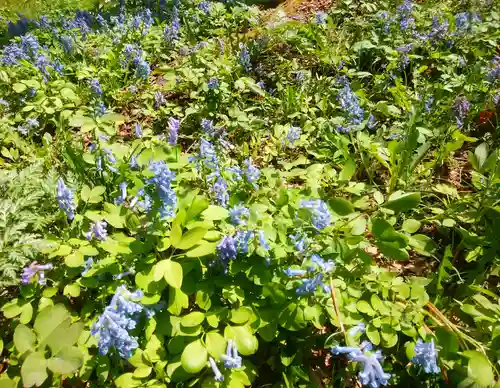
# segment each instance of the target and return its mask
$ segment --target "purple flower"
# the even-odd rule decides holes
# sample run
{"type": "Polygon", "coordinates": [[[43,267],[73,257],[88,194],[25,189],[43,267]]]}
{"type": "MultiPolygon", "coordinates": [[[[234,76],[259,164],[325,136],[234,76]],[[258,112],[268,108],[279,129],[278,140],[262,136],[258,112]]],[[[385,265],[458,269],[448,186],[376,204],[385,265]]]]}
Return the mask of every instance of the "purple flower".
{"type": "Polygon", "coordinates": [[[219,85],[219,82],[217,78],[215,77],[211,77],[213,78],[210,78],[207,84],[208,88],[211,89],[218,89],[219,85]]]}
{"type": "Polygon", "coordinates": [[[230,236],[224,236],[217,246],[217,250],[219,259],[224,263],[226,263],[231,260],[235,260],[238,253],[237,240],[230,236]]]}
{"type": "Polygon", "coordinates": [[[241,356],[238,355],[238,352],[236,347],[232,340],[229,340],[228,343],[227,347],[226,354],[221,356],[222,360],[223,358],[225,368],[231,369],[236,368],[241,368],[242,366],[242,360],[241,356]]]}
{"type": "Polygon", "coordinates": [[[439,374],[441,371],[437,363],[437,350],[435,349],[434,340],[429,343],[425,343],[420,338],[414,348],[416,355],[412,358],[412,362],[417,365],[421,365],[426,373],[430,373],[439,374]]]}
{"type": "Polygon", "coordinates": [[[58,184],[56,196],[57,201],[60,208],[62,210],[66,213],[68,219],[72,220],[74,217],[74,213],[76,206],[74,203],[74,191],[71,190],[65,185],[63,180],[60,177],[58,180],[58,184]]]}
{"type": "Polygon", "coordinates": [[[300,127],[291,127],[288,131],[286,138],[287,141],[293,146],[295,142],[296,141],[300,139],[301,131],[302,131],[300,127]]]}
{"type": "Polygon", "coordinates": [[[235,206],[229,211],[230,213],[231,223],[236,226],[241,225],[246,225],[246,220],[250,217],[250,213],[249,209],[245,207],[240,204],[235,206]]]}
{"type": "Polygon", "coordinates": [[[225,180],[221,177],[218,177],[218,178],[213,184],[211,189],[215,196],[216,201],[219,205],[223,207],[227,207],[227,204],[229,200],[229,196],[227,184],[225,180]]]}
{"type": "Polygon", "coordinates": [[[239,43],[240,52],[239,56],[240,60],[240,63],[243,68],[246,72],[249,72],[252,68],[250,57],[247,46],[243,43],[239,43]]]}
{"type": "Polygon", "coordinates": [[[251,158],[247,158],[243,163],[247,166],[246,167],[243,171],[248,182],[253,185],[253,186],[256,190],[259,186],[255,183],[259,180],[260,176],[260,170],[252,164],[252,160],[251,158]]]}
{"type": "Polygon", "coordinates": [[[153,105],[154,109],[158,110],[160,106],[164,105],[165,103],[165,99],[163,95],[160,91],[156,91],[154,97],[154,103],[153,105]]]}
{"type": "Polygon", "coordinates": [[[361,107],[357,96],[351,89],[349,80],[345,76],[341,76],[338,81],[343,86],[338,95],[337,99],[339,102],[342,109],[346,113],[347,117],[351,124],[355,125],[360,124],[363,120],[364,115],[364,111],[361,107]]]}
{"type": "Polygon", "coordinates": [[[142,128],[140,124],[141,123],[136,123],[135,126],[135,136],[138,138],[142,138],[143,134],[142,128]]]}
{"type": "Polygon", "coordinates": [[[21,281],[22,284],[29,284],[37,274],[38,276],[38,284],[43,286],[46,285],[45,272],[53,269],[53,265],[49,263],[44,265],[40,265],[36,261],[27,266],[23,270],[21,281]]]}
{"type": "Polygon", "coordinates": [[[157,189],[159,198],[162,203],[160,210],[160,217],[171,217],[175,215],[175,211],[177,204],[177,195],[170,185],[175,177],[175,173],[172,172],[164,161],[155,161],[150,164],[150,169],[155,175],[147,182],[154,184],[157,189]]]}
{"type": "Polygon", "coordinates": [[[151,70],[148,62],[142,59],[137,63],[136,72],[136,78],[141,78],[145,80],[147,80],[151,70]]]}
{"type": "Polygon", "coordinates": [[[455,98],[455,100],[453,106],[453,110],[457,125],[458,128],[462,128],[464,123],[464,119],[466,118],[470,108],[470,104],[466,97],[462,96],[455,98]]]}
{"type": "Polygon", "coordinates": [[[124,203],[127,197],[127,182],[121,182],[119,186],[120,192],[119,196],[115,199],[115,204],[119,205],[124,203]]]}
{"type": "Polygon", "coordinates": [[[86,233],[86,237],[89,241],[93,239],[94,237],[102,241],[106,239],[107,235],[107,223],[104,221],[97,221],[91,225],[90,230],[86,233]]]}
{"type": "Polygon", "coordinates": [[[170,117],[168,121],[169,121],[169,134],[168,141],[170,145],[175,146],[177,143],[178,132],[180,127],[180,120],[170,117]]]}
{"type": "Polygon", "coordinates": [[[324,12],[317,12],[315,16],[315,18],[316,24],[321,25],[326,23],[328,16],[328,14],[324,12]]]}
{"type": "Polygon", "coordinates": [[[286,275],[289,277],[303,276],[307,274],[307,271],[302,269],[298,269],[286,268],[288,269],[284,270],[285,275],[286,275]]]}
{"type": "Polygon", "coordinates": [[[93,96],[98,98],[102,96],[103,90],[102,92],[102,88],[98,79],[92,79],[89,84],[90,84],[90,89],[93,96]]]}
{"type": "Polygon", "coordinates": [[[206,1],[202,1],[198,6],[199,9],[203,11],[206,15],[209,15],[210,13],[210,3],[206,1]]]}
{"type": "Polygon", "coordinates": [[[246,254],[248,253],[250,240],[254,238],[254,232],[252,231],[243,231],[241,230],[236,233],[235,237],[237,242],[238,250],[241,254],[246,254]]]}
{"type": "Polygon", "coordinates": [[[214,380],[218,382],[220,382],[224,381],[224,377],[221,373],[212,357],[209,357],[209,363],[212,370],[214,374],[214,380]]]}
{"type": "Polygon", "coordinates": [[[300,207],[303,209],[306,209],[310,211],[312,216],[312,222],[315,227],[320,230],[325,228],[330,225],[330,220],[331,216],[327,206],[325,202],[319,199],[311,199],[309,200],[302,200],[300,207]]]}

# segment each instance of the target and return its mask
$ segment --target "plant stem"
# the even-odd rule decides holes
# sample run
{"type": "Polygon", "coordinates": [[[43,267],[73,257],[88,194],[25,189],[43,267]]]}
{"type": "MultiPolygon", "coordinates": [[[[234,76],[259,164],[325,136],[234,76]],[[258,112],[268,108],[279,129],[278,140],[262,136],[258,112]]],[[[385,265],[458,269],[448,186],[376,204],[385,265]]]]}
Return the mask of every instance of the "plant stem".
{"type": "Polygon", "coordinates": [[[330,276],[330,288],[331,296],[335,311],[339,324],[341,330],[344,335],[344,336],[347,340],[347,336],[342,320],[341,321],[340,311],[338,305],[338,303],[335,292],[335,288],[333,282],[333,280],[330,276]]]}

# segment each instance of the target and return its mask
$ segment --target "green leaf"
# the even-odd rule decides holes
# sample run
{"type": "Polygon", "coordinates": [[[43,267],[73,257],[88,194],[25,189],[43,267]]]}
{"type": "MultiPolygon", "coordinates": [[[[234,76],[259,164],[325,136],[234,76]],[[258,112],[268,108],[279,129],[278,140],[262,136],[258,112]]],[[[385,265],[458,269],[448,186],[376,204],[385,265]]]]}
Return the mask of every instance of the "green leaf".
{"type": "Polygon", "coordinates": [[[119,214],[113,213],[105,213],[103,216],[104,220],[108,222],[111,225],[116,228],[122,228],[124,225],[125,218],[120,216],[119,214]]]}
{"type": "Polygon", "coordinates": [[[33,316],[33,308],[31,304],[32,303],[25,303],[27,304],[23,305],[22,310],[20,317],[20,323],[22,324],[26,324],[30,322],[33,316]]]}
{"type": "Polygon", "coordinates": [[[472,378],[478,384],[485,387],[492,386],[494,383],[494,376],[492,368],[490,363],[488,359],[484,354],[473,350],[463,351],[464,356],[469,357],[468,370],[468,376],[472,378]]]}
{"type": "Polygon", "coordinates": [[[281,326],[288,330],[295,331],[299,330],[305,327],[307,323],[306,324],[304,313],[302,307],[292,302],[286,306],[279,316],[278,321],[281,326]]]}
{"type": "Polygon", "coordinates": [[[206,256],[215,253],[218,242],[210,242],[202,241],[198,246],[186,252],[186,257],[191,258],[196,258],[206,256]]]}
{"type": "Polygon", "coordinates": [[[206,210],[202,212],[202,216],[204,220],[206,220],[213,221],[226,219],[229,215],[229,211],[222,207],[213,205],[210,205],[206,210]]]}
{"type": "Polygon", "coordinates": [[[70,374],[76,371],[83,363],[83,357],[82,353],[78,348],[74,347],[67,347],[60,350],[56,355],[49,359],[47,364],[49,369],[54,373],[63,374],[70,374]]]}
{"type": "Polygon", "coordinates": [[[413,209],[417,207],[420,202],[421,198],[420,193],[410,193],[406,194],[394,193],[389,199],[386,203],[382,205],[382,206],[392,210],[396,212],[396,213],[405,211],[413,209]]]}
{"type": "Polygon", "coordinates": [[[108,356],[104,355],[98,355],[97,358],[96,362],[97,364],[96,368],[96,372],[98,379],[99,382],[104,383],[108,378],[110,370],[110,361],[108,356]]]}
{"type": "Polygon", "coordinates": [[[151,373],[152,371],[152,367],[148,366],[142,366],[134,370],[133,375],[134,377],[139,378],[144,378],[148,377],[151,373]]]}
{"type": "Polygon", "coordinates": [[[369,324],[366,328],[366,334],[369,340],[375,345],[379,345],[380,343],[380,335],[376,327],[371,324],[369,324]]]}
{"type": "Polygon", "coordinates": [[[227,326],[224,335],[227,340],[232,339],[234,342],[238,352],[245,356],[251,355],[257,352],[258,348],[258,341],[256,336],[252,334],[251,330],[246,326],[227,326]]]}
{"type": "Polygon", "coordinates": [[[23,381],[23,387],[30,387],[34,385],[39,386],[47,379],[48,375],[46,368],[47,368],[47,362],[43,354],[39,352],[36,352],[29,354],[27,358],[25,359],[21,368],[21,374],[23,381]]]}
{"type": "Polygon", "coordinates": [[[212,304],[211,302],[210,295],[204,291],[199,289],[196,293],[196,304],[201,308],[206,311],[209,310],[212,304]]]}
{"type": "Polygon", "coordinates": [[[143,384],[140,379],[135,379],[133,375],[133,373],[127,373],[120,375],[114,382],[117,388],[128,388],[139,387],[143,385],[143,384]]]}
{"type": "Polygon", "coordinates": [[[23,305],[21,305],[19,300],[16,298],[2,306],[2,311],[6,319],[11,319],[21,314],[23,310],[23,305]]]}
{"type": "Polygon", "coordinates": [[[408,219],[403,222],[402,229],[403,230],[408,233],[411,234],[415,233],[416,232],[420,229],[421,225],[422,224],[418,221],[414,219],[408,219]]]}
{"type": "Polygon", "coordinates": [[[370,316],[374,316],[375,314],[375,312],[367,301],[361,300],[356,303],[356,306],[357,310],[370,316]]]}
{"type": "Polygon", "coordinates": [[[74,101],[78,99],[77,95],[76,95],[72,89],[66,88],[62,88],[64,89],[60,90],[60,95],[64,98],[71,101],[74,101]]]}
{"type": "Polygon", "coordinates": [[[217,332],[210,332],[206,334],[205,342],[207,350],[210,356],[216,359],[220,359],[223,354],[225,354],[227,345],[226,341],[222,335],[217,332]]]}
{"type": "Polygon", "coordinates": [[[179,289],[171,288],[169,290],[168,304],[167,307],[167,311],[174,315],[180,315],[183,308],[188,308],[189,304],[188,296],[183,292],[179,289]]]}
{"type": "Polygon", "coordinates": [[[23,324],[17,326],[13,336],[14,344],[18,352],[21,354],[25,353],[27,351],[35,351],[36,336],[34,332],[28,327],[23,324]]]}
{"type": "Polygon", "coordinates": [[[240,307],[239,309],[231,311],[231,315],[230,319],[232,323],[239,324],[243,324],[250,320],[250,318],[254,315],[251,309],[247,307],[240,307]]]}
{"type": "Polygon", "coordinates": [[[12,86],[14,91],[17,93],[23,93],[27,88],[28,87],[24,84],[20,83],[14,83],[12,86]]]}
{"type": "Polygon", "coordinates": [[[350,214],[354,212],[354,206],[348,201],[342,198],[335,198],[331,200],[330,199],[329,204],[332,210],[337,214],[341,216],[345,216],[350,214]]]}
{"type": "Polygon", "coordinates": [[[477,169],[481,170],[488,157],[489,152],[487,143],[483,142],[477,147],[476,148],[474,152],[478,166],[477,165],[477,169]]]}
{"type": "Polygon", "coordinates": [[[64,287],[63,293],[64,295],[68,295],[75,298],[79,296],[80,294],[80,287],[78,284],[74,283],[73,284],[69,284],[64,287]]]}
{"type": "Polygon", "coordinates": [[[409,259],[409,255],[406,250],[399,247],[397,243],[390,242],[378,241],[376,244],[382,254],[388,258],[395,260],[400,260],[404,261],[409,259]]]}
{"type": "Polygon", "coordinates": [[[201,227],[195,227],[183,235],[179,243],[173,246],[179,249],[186,250],[191,248],[201,241],[205,235],[208,229],[201,227]]]}
{"type": "Polygon", "coordinates": [[[95,187],[91,190],[90,195],[88,202],[91,203],[100,203],[103,199],[102,194],[104,194],[106,190],[107,189],[103,186],[98,186],[96,187],[95,187]]]}
{"type": "Polygon", "coordinates": [[[65,263],[68,267],[73,268],[83,266],[84,262],[84,258],[83,254],[79,251],[75,251],[64,258],[65,263]]]}
{"type": "Polygon", "coordinates": [[[386,348],[390,348],[396,345],[398,341],[398,336],[396,330],[394,330],[391,326],[387,324],[383,324],[381,328],[381,334],[383,342],[383,346],[386,348]]]}
{"type": "Polygon", "coordinates": [[[177,222],[174,221],[172,224],[172,228],[170,232],[170,242],[174,247],[178,245],[180,242],[182,238],[182,230],[181,225],[177,222]]]}
{"type": "Polygon", "coordinates": [[[391,314],[389,309],[379,297],[377,294],[372,294],[370,299],[372,307],[381,314],[383,315],[387,315],[391,314]]]}
{"type": "Polygon", "coordinates": [[[196,197],[191,205],[187,211],[186,216],[185,222],[187,223],[195,217],[197,216],[209,207],[209,202],[204,197],[200,196],[196,196],[196,197]]]}
{"type": "Polygon", "coordinates": [[[185,327],[192,327],[196,326],[200,324],[204,321],[205,317],[205,314],[201,312],[195,311],[197,312],[192,312],[185,316],[181,318],[181,325],[185,327]]]}
{"type": "Polygon", "coordinates": [[[203,345],[200,340],[195,340],[186,346],[181,356],[181,363],[184,370],[190,373],[194,374],[200,372],[205,366],[208,360],[208,353],[206,349],[203,345]]]}
{"type": "Polygon", "coordinates": [[[349,181],[354,175],[356,171],[356,164],[354,160],[350,159],[348,159],[344,167],[339,174],[339,180],[342,181],[349,181]]]}
{"type": "Polygon", "coordinates": [[[165,280],[171,287],[179,289],[182,285],[183,275],[183,270],[181,265],[177,262],[170,260],[165,260],[163,264],[163,271],[164,269],[163,275],[165,280]]]}

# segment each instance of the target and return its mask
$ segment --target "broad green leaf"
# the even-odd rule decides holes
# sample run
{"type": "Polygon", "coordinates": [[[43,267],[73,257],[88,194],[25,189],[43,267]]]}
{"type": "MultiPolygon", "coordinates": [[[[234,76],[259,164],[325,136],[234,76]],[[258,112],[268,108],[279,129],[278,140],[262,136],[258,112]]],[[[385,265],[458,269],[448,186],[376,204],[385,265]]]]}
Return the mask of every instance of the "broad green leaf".
{"type": "Polygon", "coordinates": [[[140,379],[138,379],[134,378],[133,373],[125,373],[116,378],[114,382],[117,388],[128,388],[139,387],[143,385],[143,384],[140,379]]]}
{"type": "Polygon", "coordinates": [[[339,174],[339,180],[342,181],[349,181],[354,175],[356,171],[356,164],[354,160],[350,159],[348,160],[347,160],[345,165],[344,167],[339,174]]]}
{"type": "Polygon", "coordinates": [[[23,306],[17,298],[16,298],[2,306],[2,311],[6,319],[11,319],[21,314],[23,310],[23,306]]]}
{"type": "Polygon", "coordinates": [[[348,201],[342,198],[335,198],[331,200],[330,199],[329,204],[332,210],[337,214],[341,216],[345,216],[350,214],[354,212],[354,206],[348,201]]]}
{"type": "Polygon", "coordinates": [[[12,86],[14,91],[17,93],[23,93],[27,88],[27,86],[25,84],[21,83],[14,83],[12,86]]]}
{"type": "Polygon", "coordinates": [[[398,341],[398,336],[396,330],[395,330],[391,327],[392,326],[387,324],[383,324],[381,328],[381,334],[383,342],[383,346],[386,348],[390,348],[396,345],[398,341]]]}
{"type": "Polygon", "coordinates": [[[104,220],[108,222],[111,225],[116,228],[121,228],[124,226],[125,218],[115,213],[104,213],[103,216],[104,220]]]}
{"type": "Polygon", "coordinates": [[[216,359],[220,359],[222,355],[226,353],[226,347],[227,343],[223,336],[217,332],[213,331],[215,332],[210,332],[206,334],[205,342],[207,350],[210,356],[216,359]]]}
{"type": "Polygon", "coordinates": [[[101,202],[103,199],[102,194],[104,194],[106,190],[107,189],[103,186],[98,186],[96,187],[95,187],[91,190],[90,195],[88,202],[93,204],[101,202]]]}
{"type": "Polygon", "coordinates": [[[177,222],[173,222],[172,224],[172,228],[170,232],[170,242],[174,247],[178,245],[180,242],[182,238],[182,229],[179,223],[177,222]]]}
{"type": "Polygon", "coordinates": [[[64,98],[71,101],[74,101],[78,99],[77,95],[76,95],[72,89],[66,88],[62,88],[64,89],[60,90],[60,95],[64,98]]]}
{"type": "Polygon", "coordinates": [[[84,185],[80,193],[80,197],[82,201],[87,202],[88,202],[89,199],[91,194],[91,190],[89,186],[85,185],[84,185]]]}
{"type": "Polygon", "coordinates": [[[379,297],[377,294],[372,294],[371,297],[370,301],[372,306],[374,310],[378,311],[378,312],[383,315],[387,315],[391,314],[389,309],[379,297]]]}
{"type": "Polygon", "coordinates": [[[188,296],[183,292],[179,289],[173,288],[169,288],[169,294],[167,307],[167,311],[174,315],[180,315],[183,309],[188,307],[189,303],[188,296]]]}
{"type": "Polygon", "coordinates": [[[205,366],[208,360],[208,353],[206,349],[203,345],[200,340],[195,340],[186,346],[181,356],[181,363],[184,370],[190,373],[194,374],[200,372],[205,366]]]}
{"type": "Polygon", "coordinates": [[[463,352],[464,356],[469,357],[468,370],[468,374],[478,385],[486,387],[494,385],[494,374],[490,363],[488,359],[484,354],[474,350],[468,350],[463,352]]]}
{"type": "Polygon", "coordinates": [[[239,309],[235,310],[231,310],[231,314],[230,318],[231,322],[232,322],[236,324],[243,324],[250,320],[250,318],[254,315],[251,309],[247,307],[240,307],[239,309]]]}
{"type": "Polygon", "coordinates": [[[197,216],[208,208],[210,204],[209,203],[204,197],[200,196],[196,196],[196,197],[191,205],[187,211],[185,221],[187,223],[195,217],[197,216]]]}
{"type": "Polygon", "coordinates": [[[190,250],[186,252],[186,257],[190,258],[194,258],[206,256],[215,253],[218,242],[210,242],[202,241],[199,245],[190,250]]]}
{"type": "Polygon", "coordinates": [[[252,333],[248,326],[228,326],[225,328],[224,337],[228,340],[233,340],[238,352],[245,356],[251,355],[257,352],[258,348],[258,341],[256,336],[252,334],[252,333]]]}
{"type": "Polygon", "coordinates": [[[104,383],[108,378],[110,370],[110,361],[108,356],[106,355],[98,355],[96,361],[96,372],[98,379],[99,382],[104,383]]]}
{"type": "Polygon", "coordinates": [[[63,292],[64,295],[68,295],[75,298],[79,296],[80,294],[80,287],[78,284],[74,283],[73,283],[65,286],[63,292]]]}
{"type": "Polygon", "coordinates": [[[370,316],[376,315],[374,311],[368,302],[363,300],[361,300],[357,302],[356,305],[357,310],[370,316]]]}
{"type": "Polygon", "coordinates": [[[211,305],[212,305],[210,295],[202,290],[198,290],[196,293],[196,304],[201,308],[206,311],[210,309],[211,305]]]}
{"type": "Polygon", "coordinates": [[[21,368],[21,374],[23,382],[23,387],[30,387],[34,385],[39,386],[47,379],[48,375],[46,368],[47,368],[47,362],[43,354],[39,352],[35,352],[28,355],[28,356],[24,361],[21,368]]]}
{"type": "Polygon", "coordinates": [[[139,378],[144,378],[148,377],[151,373],[153,368],[149,366],[142,366],[134,370],[133,375],[134,377],[139,378]]]}
{"type": "Polygon", "coordinates": [[[226,219],[229,215],[229,211],[224,208],[219,206],[211,205],[207,208],[207,209],[203,211],[201,215],[202,215],[203,219],[211,221],[221,220],[226,219]]]}
{"type": "Polygon", "coordinates": [[[427,255],[427,256],[432,254],[436,252],[437,247],[436,243],[429,237],[425,235],[421,234],[417,234],[410,237],[409,241],[409,245],[413,247],[417,252],[423,255],[427,255]]]}
{"type": "Polygon", "coordinates": [[[173,246],[179,249],[186,250],[191,248],[202,240],[208,230],[208,229],[200,227],[195,227],[184,234],[181,239],[179,243],[173,246]]]}
{"type": "Polygon", "coordinates": [[[79,251],[74,251],[64,258],[65,263],[68,267],[73,268],[83,266],[85,260],[83,254],[79,251]]]}
{"type": "Polygon", "coordinates": [[[370,324],[366,327],[366,334],[369,340],[375,345],[379,345],[380,343],[380,335],[377,329],[377,328],[370,324]]]}
{"type": "Polygon", "coordinates": [[[303,308],[293,302],[286,306],[279,316],[278,321],[281,326],[288,330],[295,331],[299,330],[305,327],[307,323],[306,323],[303,308]]]}
{"type": "Polygon", "coordinates": [[[181,320],[181,325],[187,327],[192,327],[196,326],[200,324],[204,321],[205,317],[205,314],[201,312],[192,312],[187,315],[183,316],[181,320]]]}
{"type": "Polygon", "coordinates": [[[27,304],[23,305],[21,314],[19,319],[21,324],[26,324],[30,322],[33,316],[33,308],[31,304],[32,303],[25,303],[27,304]]]}
{"type": "Polygon", "coordinates": [[[474,152],[478,166],[477,165],[477,169],[482,169],[484,164],[487,160],[489,151],[487,143],[484,142],[477,146],[474,152]]]}
{"type": "Polygon", "coordinates": [[[35,351],[36,336],[34,332],[28,327],[23,324],[17,326],[13,336],[14,344],[18,352],[21,354],[25,353],[27,351],[35,351]]]}
{"type": "Polygon", "coordinates": [[[420,193],[407,193],[409,194],[404,194],[396,196],[394,195],[389,198],[389,199],[383,206],[396,212],[397,213],[407,211],[416,208],[420,202],[421,198],[420,193]],[[393,197],[394,196],[394,199],[390,199],[393,197]]]}
{"type": "Polygon", "coordinates": [[[391,242],[378,241],[376,244],[382,254],[388,258],[395,260],[400,260],[404,261],[409,259],[409,253],[404,249],[400,248],[396,243],[391,242]]]}
{"type": "Polygon", "coordinates": [[[170,260],[166,260],[167,264],[164,264],[164,278],[169,285],[174,288],[180,288],[182,284],[183,276],[183,271],[182,266],[178,263],[174,261],[170,260]]]}
{"type": "Polygon", "coordinates": [[[415,233],[416,232],[420,229],[421,225],[422,224],[418,221],[414,219],[408,219],[403,222],[402,229],[403,230],[408,233],[411,234],[415,233]]]}
{"type": "Polygon", "coordinates": [[[62,349],[54,356],[47,360],[47,366],[52,372],[60,374],[70,374],[77,370],[83,363],[83,354],[78,348],[74,347],[67,347],[62,349]]]}

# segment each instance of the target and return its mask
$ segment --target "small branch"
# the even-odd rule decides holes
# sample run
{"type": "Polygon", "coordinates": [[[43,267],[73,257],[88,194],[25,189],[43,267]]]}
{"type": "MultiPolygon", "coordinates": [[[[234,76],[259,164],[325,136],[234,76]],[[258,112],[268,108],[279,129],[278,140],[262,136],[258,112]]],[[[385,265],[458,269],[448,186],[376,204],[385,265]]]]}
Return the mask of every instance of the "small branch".
{"type": "Polygon", "coordinates": [[[347,338],[346,332],[343,324],[341,319],[339,307],[335,293],[335,289],[332,278],[330,278],[330,288],[332,301],[334,306],[335,312],[337,316],[340,328],[345,337],[347,338]]]}

